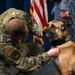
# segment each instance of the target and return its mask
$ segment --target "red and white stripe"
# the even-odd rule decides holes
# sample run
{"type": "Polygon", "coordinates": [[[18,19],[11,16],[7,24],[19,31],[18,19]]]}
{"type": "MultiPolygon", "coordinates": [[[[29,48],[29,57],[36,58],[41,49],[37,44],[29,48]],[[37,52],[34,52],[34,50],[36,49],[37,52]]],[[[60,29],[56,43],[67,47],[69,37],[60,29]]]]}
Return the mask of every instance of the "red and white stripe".
{"type": "MultiPolygon", "coordinates": [[[[34,20],[39,26],[42,30],[47,26],[48,20],[48,15],[47,4],[47,0],[30,0],[30,13],[34,20]]],[[[40,38],[36,36],[34,36],[34,40],[35,39],[39,40],[42,44],[43,45],[44,45],[44,41],[43,38],[40,38]]]]}
{"type": "Polygon", "coordinates": [[[42,29],[47,25],[48,21],[48,15],[47,4],[47,0],[30,0],[30,8],[32,12],[30,12],[34,19],[34,20],[42,29]]]}

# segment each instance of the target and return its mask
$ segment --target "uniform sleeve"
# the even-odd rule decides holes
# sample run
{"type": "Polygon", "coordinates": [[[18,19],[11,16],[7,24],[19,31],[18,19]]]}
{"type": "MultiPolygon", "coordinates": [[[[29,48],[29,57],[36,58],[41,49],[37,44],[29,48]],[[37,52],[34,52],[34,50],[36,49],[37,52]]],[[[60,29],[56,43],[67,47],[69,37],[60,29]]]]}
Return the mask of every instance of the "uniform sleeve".
{"type": "Polygon", "coordinates": [[[31,27],[30,30],[32,33],[38,36],[40,36],[43,30],[39,27],[39,25],[34,22],[33,22],[31,27]]]}
{"type": "Polygon", "coordinates": [[[23,15],[25,22],[26,23],[30,33],[32,33],[38,36],[40,36],[40,35],[42,31],[42,30],[34,21],[32,17],[25,12],[24,11],[23,15]]]}
{"type": "Polygon", "coordinates": [[[62,0],[61,2],[60,9],[63,10],[69,10],[69,6],[70,2],[68,2],[73,0],[62,0]]]}
{"type": "Polygon", "coordinates": [[[11,8],[7,10],[0,15],[0,20],[4,18],[10,11],[15,10],[15,8],[11,8]]]}
{"type": "Polygon", "coordinates": [[[38,54],[38,52],[36,56],[30,56],[26,57],[22,56],[21,52],[17,49],[11,46],[12,45],[3,44],[5,43],[0,43],[0,54],[3,55],[6,59],[10,61],[9,64],[11,62],[14,67],[20,70],[27,71],[32,71],[37,70],[43,66],[44,65],[49,63],[50,59],[50,58],[47,54],[46,52],[38,54]]]}
{"type": "Polygon", "coordinates": [[[24,57],[26,58],[22,57],[19,62],[16,66],[16,68],[21,70],[28,71],[32,71],[37,70],[43,66],[44,65],[49,63],[50,59],[50,58],[47,54],[46,52],[40,55],[40,53],[38,56],[34,57],[24,57]]]}

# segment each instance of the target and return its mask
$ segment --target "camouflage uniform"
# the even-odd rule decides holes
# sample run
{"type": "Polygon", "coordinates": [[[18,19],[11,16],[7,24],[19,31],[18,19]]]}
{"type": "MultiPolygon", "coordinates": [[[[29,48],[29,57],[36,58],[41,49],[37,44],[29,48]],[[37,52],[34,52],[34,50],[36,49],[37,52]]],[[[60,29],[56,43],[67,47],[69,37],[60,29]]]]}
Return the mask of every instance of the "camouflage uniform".
{"type": "MultiPolygon", "coordinates": [[[[11,8],[13,9],[10,9],[3,13],[0,17],[0,75],[30,75],[30,73],[33,73],[31,72],[36,71],[40,68],[45,64],[49,63],[50,59],[50,57],[46,54],[48,53],[44,52],[44,48],[39,44],[31,41],[25,40],[14,41],[9,38],[5,32],[5,25],[7,25],[7,23],[10,19],[15,17],[22,18],[24,20],[25,17],[24,14],[26,15],[27,14],[23,12],[19,10],[18,10],[11,8]],[[20,12],[20,14],[17,13],[20,12]],[[10,14],[11,13],[13,14],[10,14]]],[[[27,16],[28,19],[26,22],[27,24],[28,25],[30,25],[31,22],[31,24],[33,23],[29,20],[31,18],[28,18],[30,16],[27,16]],[[27,23],[28,20],[29,22],[30,23],[27,23]]],[[[29,27],[28,28],[31,32],[31,29],[33,29],[32,32],[35,31],[35,27],[27,26],[29,27]]],[[[36,35],[38,32],[35,32],[36,35]]]]}
{"type": "Polygon", "coordinates": [[[18,18],[24,21],[27,26],[29,30],[29,32],[30,32],[36,35],[40,36],[41,31],[42,33],[42,29],[40,29],[40,28],[37,24],[33,22],[33,20],[26,12],[19,10],[18,10],[14,8],[11,8],[9,9],[0,15],[0,25],[7,25],[8,21],[13,18],[18,18]]]}

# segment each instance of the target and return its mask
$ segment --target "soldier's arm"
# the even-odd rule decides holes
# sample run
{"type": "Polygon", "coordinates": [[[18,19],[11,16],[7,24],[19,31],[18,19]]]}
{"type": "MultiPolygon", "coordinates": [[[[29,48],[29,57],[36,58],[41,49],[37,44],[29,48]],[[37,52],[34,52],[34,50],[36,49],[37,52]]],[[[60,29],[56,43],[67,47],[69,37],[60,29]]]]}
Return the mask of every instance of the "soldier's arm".
{"type": "MultiPolygon", "coordinates": [[[[17,69],[24,70],[24,71],[34,71],[34,70],[37,70],[42,67],[43,65],[48,64],[50,62],[51,56],[57,56],[59,52],[59,48],[56,47],[56,48],[53,48],[46,52],[41,52],[41,53],[39,52],[39,54],[36,52],[35,53],[33,52],[33,50],[30,49],[32,51],[32,53],[34,53],[34,55],[35,55],[35,53],[37,53],[37,55],[36,56],[29,56],[29,57],[21,57],[21,59],[20,59],[18,64],[16,64],[16,67],[17,69]]],[[[36,47],[34,46],[35,48],[34,49],[38,51],[38,50],[42,50],[42,47],[40,48],[39,49],[36,47]],[[38,49],[38,50],[37,50],[38,49]]]]}
{"type": "Polygon", "coordinates": [[[31,28],[29,29],[33,32],[32,33],[38,36],[41,36],[43,30],[40,26],[39,28],[39,25],[34,22],[33,21],[31,28]]]}
{"type": "Polygon", "coordinates": [[[25,57],[26,58],[22,57],[21,58],[19,61],[19,62],[15,67],[18,69],[25,71],[32,71],[37,70],[43,66],[44,65],[49,63],[50,59],[50,58],[46,52],[45,53],[37,55],[38,56],[25,57]]]}
{"type": "Polygon", "coordinates": [[[7,59],[11,61],[10,62],[14,64],[13,67],[15,65],[16,68],[21,70],[28,71],[38,70],[40,68],[45,64],[47,64],[50,60],[50,58],[46,52],[44,53],[39,54],[37,53],[39,55],[27,57],[23,57],[21,53],[18,49],[15,48],[10,45],[4,44],[5,43],[2,44],[1,42],[0,47],[0,51],[1,49],[0,53],[7,59]]]}
{"type": "Polygon", "coordinates": [[[38,36],[40,36],[43,30],[36,24],[31,16],[24,12],[23,13],[23,17],[26,23],[29,30],[29,32],[30,32],[38,36]]]}

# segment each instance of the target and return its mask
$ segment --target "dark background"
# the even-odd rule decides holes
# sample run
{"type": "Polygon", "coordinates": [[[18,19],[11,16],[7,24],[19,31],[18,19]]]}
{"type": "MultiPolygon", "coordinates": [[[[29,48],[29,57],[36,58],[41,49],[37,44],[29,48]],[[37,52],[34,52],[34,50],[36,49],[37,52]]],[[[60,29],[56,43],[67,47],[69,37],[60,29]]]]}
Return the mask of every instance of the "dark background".
{"type": "MultiPolygon", "coordinates": [[[[20,9],[28,13],[29,15],[30,13],[29,9],[30,11],[30,0],[0,0],[0,14],[7,10],[7,9],[11,8],[15,8],[20,9]]],[[[53,6],[51,1],[49,0],[48,1],[48,18],[49,22],[51,19],[52,21],[51,10],[53,6]]],[[[44,46],[44,47],[46,51],[49,50],[50,46],[51,48],[51,43],[50,43],[48,38],[44,38],[45,43],[44,46]]],[[[32,40],[32,34],[29,34],[27,38],[31,40],[32,40]]],[[[35,42],[39,42],[39,43],[41,42],[37,41],[35,42]]]]}
{"type": "MultiPolygon", "coordinates": [[[[20,9],[28,13],[29,15],[30,13],[29,14],[30,6],[30,0],[0,0],[0,14],[1,14],[5,11],[10,8],[15,8],[20,9]]],[[[41,69],[37,72],[34,72],[33,75],[55,75],[55,70],[52,63],[49,63],[51,64],[46,65],[41,69]]],[[[51,11],[51,10],[53,6],[51,1],[49,0],[48,1],[48,20],[51,21],[52,20],[51,11]]],[[[44,38],[44,42],[45,41],[44,47],[46,51],[50,49],[51,45],[51,43],[50,43],[48,38],[44,38]]],[[[31,40],[32,40],[32,34],[29,34],[27,38],[31,40]]],[[[38,40],[37,42],[39,42],[38,40]]]]}

